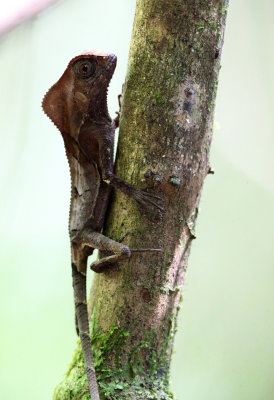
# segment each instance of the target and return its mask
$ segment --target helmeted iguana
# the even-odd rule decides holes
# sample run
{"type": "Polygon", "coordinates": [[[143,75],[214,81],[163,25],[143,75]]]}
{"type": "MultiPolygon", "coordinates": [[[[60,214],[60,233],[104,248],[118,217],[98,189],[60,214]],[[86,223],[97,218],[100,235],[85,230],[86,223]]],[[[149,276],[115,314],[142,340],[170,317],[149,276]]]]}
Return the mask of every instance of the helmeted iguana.
{"type": "MultiPolygon", "coordinates": [[[[113,162],[114,142],[114,133],[119,119],[112,120],[108,113],[107,102],[107,90],[116,66],[116,55],[95,51],[91,51],[80,55],[72,59],[62,76],[49,90],[44,97],[42,105],[44,111],[60,131],[64,141],[71,174],[71,199],[69,228],[71,243],[73,285],[76,314],[76,323],[81,341],[89,388],[92,400],[99,400],[99,396],[93,360],[89,331],[86,292],[86,279],[87,259],[92,253],[94,249],[104,250],[113,254],[102,258],[94,262],[90,266],[92,270],[99,272],[110,265],[131,255],[131,250],[128,246],[110,239],[102,234],[103,225],[111,191],[113,187],[134,198],[138,204],[144,207],[155,207],[162,209],[158,202],[158,197],[138,189],[122,180],[114,174],[113,162]]],[[[139,251],[151,250],[156,251],[158,249],[140,249],[139,251]]]]}

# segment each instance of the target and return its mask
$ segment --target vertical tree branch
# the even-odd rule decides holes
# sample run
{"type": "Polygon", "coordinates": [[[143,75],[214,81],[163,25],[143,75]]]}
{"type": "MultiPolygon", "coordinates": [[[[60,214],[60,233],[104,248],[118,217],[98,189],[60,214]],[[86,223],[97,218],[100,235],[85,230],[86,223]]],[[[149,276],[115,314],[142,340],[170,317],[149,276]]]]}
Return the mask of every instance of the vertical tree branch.
{"type": "MultiPolygon", "coordinates": [[[[161,216],[144,212],[141,216],[133,201],[116,192],[105,229],[107,235],[117,240],[127,233],[126,244],[135,249],[147,247],[164,249],[162,253],[134,253],[130,260],[105,273],[96,276],[92,286],[90,307],[93,345],[102,399],[172,399],[168,389],[168,377],[175,325],[191,242],[195,236],[194,229],[203,182],[209,170],[208,160],[211,141],[214,104],[216,93],[227,6],[228,0],[137,0],[136,11],[124,94],[116,169],[118,176],[163,198],[164,211],[161,216]]],[[[88,399],[81,352],[77,349],[68,377],[56,388],[55,399],[88,399]]]]}

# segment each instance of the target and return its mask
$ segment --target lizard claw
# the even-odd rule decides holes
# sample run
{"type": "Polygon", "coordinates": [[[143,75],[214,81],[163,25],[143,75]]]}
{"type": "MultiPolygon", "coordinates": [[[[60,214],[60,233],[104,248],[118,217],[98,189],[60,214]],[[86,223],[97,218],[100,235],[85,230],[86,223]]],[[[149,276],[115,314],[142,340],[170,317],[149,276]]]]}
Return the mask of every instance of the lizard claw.
{"type": "Polygon", "coordinates": [[[134,197],[138,204],[142,206],[147,209],[151,209],[151,205],[161,211],[164,211],[164,208],[155,201],[158,200],[162,200],[162,198],[158,196],[154,195],[144,191],[138,190],[136,190],[135,195],[134,197]]]}
{"type": "Polygon", "coordinates": [[[114,118],[114,124],[115,128],[118,128],[119,127],[120,117],[120,112],[114,112],[118,115],[114,118]]]}

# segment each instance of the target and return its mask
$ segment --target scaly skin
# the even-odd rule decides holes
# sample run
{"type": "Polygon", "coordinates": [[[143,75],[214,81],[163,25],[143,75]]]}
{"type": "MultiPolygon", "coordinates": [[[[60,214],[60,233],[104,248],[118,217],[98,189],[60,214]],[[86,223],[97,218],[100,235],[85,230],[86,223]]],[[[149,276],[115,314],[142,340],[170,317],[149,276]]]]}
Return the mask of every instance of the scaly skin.
{"type": "MultiPolygon", "coordinates": [[[[71,60],[66,70],[57,83],[53,85],[45,95],[42,105],[44,111],[61,132],[64,141],[71,174],[71,199],[69,228],[71,243],[72,265],[72,271],[76,316],[76,326],[80,336],[90,392],[92,400],[99,400],[99,395],[94,366],[90,339],[87,308],[86,289],[86,279],[87,259],[94,249],[105,250],[114,254],[92,263],[90,267],[96,272],[100,272],[110,265],[131,255],[130,247],[112,240],[101,233],[112,187],[119,189],[127,195],[132,197],[143,207],[156,207],[162,209],[157,203],[158,197],[139,190],[122,180],[114,174],[113,162],[114,140],[114,134],[118,119],[112,120],[109,115],[107,105],[107,89],[116,66],[116,55],[96,51],[80,54],[71,60]]],[[[154,250],[152,249],[142,249],[141,251],[154,250]]]]}

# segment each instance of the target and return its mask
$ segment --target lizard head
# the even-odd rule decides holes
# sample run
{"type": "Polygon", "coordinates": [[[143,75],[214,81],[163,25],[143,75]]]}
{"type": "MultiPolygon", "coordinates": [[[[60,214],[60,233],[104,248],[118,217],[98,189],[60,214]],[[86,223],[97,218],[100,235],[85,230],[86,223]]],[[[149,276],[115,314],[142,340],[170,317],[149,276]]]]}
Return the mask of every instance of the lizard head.
{"type": "Polygon", "coordinates": [[[103,118],[110,119],[107,108],[107,89],[115,69],[117,59],[115,55],[94,50],[82,54],[72,59],[61,77],[49,90],[46,94],[43,100],[42,105],[44,111],[57,127],[63,135],[69,134],[73,136],[78,134],[82,125],[90,118],[103,118]]]}

